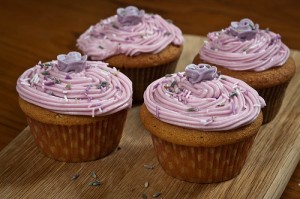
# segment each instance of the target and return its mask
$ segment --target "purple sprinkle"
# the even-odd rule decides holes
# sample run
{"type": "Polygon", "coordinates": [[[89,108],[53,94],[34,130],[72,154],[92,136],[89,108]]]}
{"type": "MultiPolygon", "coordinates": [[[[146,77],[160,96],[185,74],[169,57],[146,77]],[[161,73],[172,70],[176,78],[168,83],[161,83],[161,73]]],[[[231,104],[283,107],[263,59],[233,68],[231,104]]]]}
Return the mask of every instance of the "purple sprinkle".
{"type": "Polygon", "coordinates": [[[65,79],[72,79],[68,73],[65,77],[65,79]]]}
{"type": "Polygon", "coordinates": [[[53,81],[48,81],[44,83],[46,86],[50,86],[55,85],[55,82],[53,81]]]}
{"type": "Polygon", "coordinates": [[[166,32],[165,31],[164,36],[168,36],[172,34],[170,32],[166,32]]]}
{"type": "Polygon", "coordinates": [[[157,83],[157,84],[153,86],[153,89],[157,89],[157,88],[160,84],[161,83],[157,83]]]}
{"type": "Polygon", "coordinates": [[[159,107],[156,106],[156,117],[159,118],[159,107]]]}
{"type": "Polygon", "coordinates": [[[275,38],[276,39],[281,39],[281,35],[277,34],[275,38]]]}

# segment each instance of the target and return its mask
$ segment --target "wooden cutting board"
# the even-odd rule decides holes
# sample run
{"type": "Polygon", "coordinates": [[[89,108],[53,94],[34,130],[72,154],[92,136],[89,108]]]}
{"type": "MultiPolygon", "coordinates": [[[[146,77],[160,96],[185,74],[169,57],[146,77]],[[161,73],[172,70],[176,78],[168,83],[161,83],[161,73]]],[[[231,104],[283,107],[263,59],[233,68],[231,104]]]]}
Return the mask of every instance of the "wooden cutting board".
{"type": "MultiPolygon", "coordinates": [[[[299,133],[300,119],[299,115],[300,109],[298,105],[300,101],[300,74],[299,70],[300,52],[293,50],[292,55],[297,64],[297,73],[289,85],[280,113],[272,122],[262,127],[257,137],[244,167],[240,175],[233,179],[225,182],[212,184],[197,184],[181,181],[168,176],[159,165],[154,153],[150,136],[144,129],[139,118],[139,106],[134,106],[129,112],[119,150],[100,160],[84,163],[65,163],[56,161],[43,156],[36,147],[27,127],[5,148],[0,153],[0,198],[108,198],[112,199],[125,198],[142,198],[142,192],[150,198],[158,191],[162,194],[157,198],[188,198],[256,198],[280,198],[300,158],[300,137],[299,133]],[[99,180],[102,184],[98,186],[89,186],[89,183],[95,180],[91,175],[92,171],[96,173],[99,180]],[[145,169],[144,164],[154,164],[154,169],[145,169]],[[80,175],[75,181],[70,178],[76,174],[80,175]],[[144,186],[145,182],[149,183],[148,188],[144,186]]],[[[203,44],[204,37],[186,35],[184,51],[178,65],[177,71],[182,71],[187,64],[191,61],[198,51],[199,47],[203,44]]]]}

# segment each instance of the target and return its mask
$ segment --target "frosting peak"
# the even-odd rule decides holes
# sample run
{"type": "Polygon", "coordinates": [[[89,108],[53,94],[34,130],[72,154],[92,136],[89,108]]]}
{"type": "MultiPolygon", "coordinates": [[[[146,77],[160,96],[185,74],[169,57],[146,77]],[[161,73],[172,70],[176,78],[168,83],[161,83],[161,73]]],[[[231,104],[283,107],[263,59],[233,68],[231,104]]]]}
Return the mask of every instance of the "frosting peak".
{"type": "Polygon", "coordinates": [[[187,66],[185,70],[185,74],[186,76],[188,81],[193,84],[198,83],[205,80],[210,80],[214,79],[217,74],[217,69],[215,66],[211,66],[208,64],[202,64],[194,65],[196,64],[191,64],[187,66]]]}
{"type": "Polygon", "coordinates": [[[67,55],[63,54],[57,56],[57,60],[58,62],[57,66],[59,70],[65,72],[69,72],[73,71],[77,73],[82,71],[84,68],[86,63],[87,57],[86,55],[82,56],[81,55],[79,52],[69,52],[67,55]]]}
{"type": "MultiPolygon", "coordinates": [[[[155,81],[148,86],[144,94],[144,102],[148,110],[156,117],[160,120],[174,125],[206,131],[223,131],[238,128],[253,122],[258,116],[261,110],[265,105],[265,101],[258,95],[257,91],[252,88],[243,81],[224,75],[217,75],[205,81],[198,81],[194,84],[190,82],[187,72],[179,73],[168,75],[155,81]]],[[[203,69],[205,65],[200,65],[203,69]]]]}
{"type": "Polygon", "coordinates": [[[120,24],[127,26],[135,25],[143,21],[142,20],[142,19],[145,13],[145,11],[144,10],[140,10],[137,8],[133,6],[129,6],[125,8],[118,8],[117,11],[118,20],[120,24]]]}

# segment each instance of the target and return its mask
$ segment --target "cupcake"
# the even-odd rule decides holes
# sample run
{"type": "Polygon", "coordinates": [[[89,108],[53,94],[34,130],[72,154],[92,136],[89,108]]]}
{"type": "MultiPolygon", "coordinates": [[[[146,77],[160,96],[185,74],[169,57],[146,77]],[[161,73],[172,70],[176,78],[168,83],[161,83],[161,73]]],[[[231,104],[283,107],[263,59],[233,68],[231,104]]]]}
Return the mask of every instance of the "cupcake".
{"type": "Polygon", "coordinates": [[[207,64],[202,64],[196,65],[192,64],[187,66],[184,72],[168,75],[155,81],[149,85],[144,94],[144,103],[141,108],[140,114],[141,120],[145,127],[151,134],[153,143],[159,163],[166,173],[174,177],[185,181],[201,183],[209,183],[225,181],[234,177],[240,173],[256,135],[262,123],[263,119],[261,109],[265,104],[264,100],[258,95],[257,91],[252,88],[244,82],[235,78],[218,74],[216,68],[207,64]]]}
{"type": "Polygon", "coordinates": [[[169,20],[165,20],[160,15],[154,14],[147,14],[144,10],[140,10],[132,5],[127,7],[117,9],[116,15],[107,18],[92,26],[79,37],[77,41],[77,45],[82,52],[87,55],[90,60],[98,60],[108,62],[110,67],[115,67],[129,77],[133,83],[133,98],[134,102],[143,102],[143,94],[147,86],[153,81],[163,76],[168,73],[174,73],[177,62],[181,54],[183,47],[183,37],[181,31],[169,20]]]}
{"type": "Polygon", "coordinates": [[[128,110],[132,104],[132,87],[131,82],[126,76],[115,69],[108,67],[106,63],[98,61],[87,61],[87,56],[82,56],[77,52],[71,52],[66,55],[58,55],[56,60],[44,63],[39,62],[37,65],[27,70],[18,78],[16,88],[19,95],[19,104],[27,119],[31,133],[39,149],[47,156],[56,160],[68,162],[81,162],[95,160],[105,156],[112,152],[118,145],[121,137],[128,110]]]}
{"type": "Polygon", "coordinates": [[[254,23],[249,19],[243,19],[239,22],[231,22],[231,25],[227,29],[216,32],[212,32],[207,35],[208,39],[200,50],[199,54],[195,58],[193,62],[195,64],[204,62],[215,65],[222,74],[228,75],[242,80],[258,91],[259,94],[265,99],[267,106],[263,109],[262,109],[264,117],[263,123],[268,123],[275,117],[279,110],[282,103],[287,86],[294,75],[296,68],[294,60],[290,56],[290,49],[283,43],[282,43],[280,35],[273,32],[268,29],[264,30],[259,29],[259,25],[254,23]]]}

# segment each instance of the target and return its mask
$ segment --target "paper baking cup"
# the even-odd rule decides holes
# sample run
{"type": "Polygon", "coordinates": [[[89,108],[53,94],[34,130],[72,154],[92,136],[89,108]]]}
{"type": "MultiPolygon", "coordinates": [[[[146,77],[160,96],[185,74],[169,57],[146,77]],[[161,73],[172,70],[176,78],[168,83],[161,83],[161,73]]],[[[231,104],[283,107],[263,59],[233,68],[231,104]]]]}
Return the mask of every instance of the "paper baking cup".
{"type": "Polygon", "coordinates": [[[27,116],[28,123],[30,127],[30,130],[38,147],[46,156],[60,161],[69,162],[84,162],[98,159],[107,155],[113,151],[119,144],[122,135],[123,127],[126,119],[127,109],[108,116],[102,116],[95,122],[89,124],[77,125],[56,125],[43,123],[27,116]]]}
{"type": "Polygon", "coordinates": [[[273,120],[279,111],[284,98],[285,92],[287,87],[289,83],[289,81],[285,83],[280,85],[268,88],[262,89],[257,89],[258,92],[261,97],[265,100],[266,104],[266,106],[262,109],[263,115],[263,124],[265,124],[273,120]]]}
{"type": "Polygon", "coordinates": [[[158,160],[160,164],[167,174],[178,179],[190,182],[203,183],[211,183],[225,181],[233,178],[238,175],[241,171],[251,147],[255,138],[256,134],[240,142],[232,144],[214,147],[193,147],[174,144],[163,140],[157,137],[152,134],[152,139],[158,160]]]}
{"type": "Polygon", "coordinates": [[[177,60],[166,64],[153,67],[148,67],[142,68],[144,67],[136,68],[124,68],[118,69],[127,76],[132,81],[133,89],[133,102],[136,103],[143,102],[143,96],[144,92],[149,84],[150,84],[154,81],[168,74],[174,73],[177,64],[177,60]]]}

